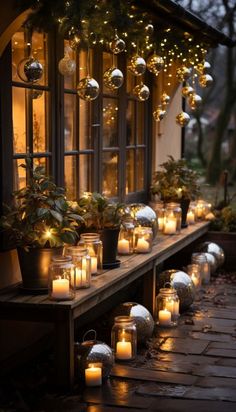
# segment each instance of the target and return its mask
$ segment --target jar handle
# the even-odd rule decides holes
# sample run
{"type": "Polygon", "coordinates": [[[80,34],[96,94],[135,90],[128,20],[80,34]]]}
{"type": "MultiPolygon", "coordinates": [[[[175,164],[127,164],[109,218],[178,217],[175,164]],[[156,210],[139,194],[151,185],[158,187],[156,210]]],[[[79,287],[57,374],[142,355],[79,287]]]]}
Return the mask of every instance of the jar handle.
{"type": "Polygon", "coordinates": [[[171,283],[169,282],[165,282],[164,284],[164,288],[166,288],[167,287],[172,288],[171,283]]]}
{"type": "Polygon", "coordinates": [[[96,330],[92,329],[91,329],[86,332],[84,334],[82,338],[83,343],[85,341],[85,337],[90,333],[94,333],[94,339],[92,339],[96,341],[97,335],[96,330]]]}

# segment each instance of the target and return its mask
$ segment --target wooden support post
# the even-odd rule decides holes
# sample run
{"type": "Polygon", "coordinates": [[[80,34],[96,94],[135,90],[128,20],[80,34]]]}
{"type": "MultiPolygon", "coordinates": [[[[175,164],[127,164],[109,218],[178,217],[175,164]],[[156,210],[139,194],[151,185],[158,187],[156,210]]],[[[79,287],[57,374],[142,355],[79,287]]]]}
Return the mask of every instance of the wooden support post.
{"type": "Polygon", "coordinates": [[[143,280],[143,301],[144,305],[151,313],[155,318],[155,309],[156,289],[156,271],[154,266],[153,269],[149,271],[144,275],[143,280]]]}

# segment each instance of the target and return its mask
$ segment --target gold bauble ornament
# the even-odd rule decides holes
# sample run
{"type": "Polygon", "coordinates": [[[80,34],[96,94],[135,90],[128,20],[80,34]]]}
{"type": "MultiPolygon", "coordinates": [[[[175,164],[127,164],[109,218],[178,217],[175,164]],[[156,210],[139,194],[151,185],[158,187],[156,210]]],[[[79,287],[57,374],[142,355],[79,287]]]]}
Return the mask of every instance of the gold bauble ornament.
{"type": "Polygon", "coordinates": [[[202,74],[199,78],[199,85],[204,88],[209,86],[212,85],[213,81],[213,77],[211,75],[207,74],[202,74]]]}
{"type": "Polygon", "coordinates": [[[35,83],[41,79],[43,75],[43,67],[41,63],[36,59],[32,57],[29,57],[22,59],[19,63],[17,67],[17,73],[20,79],[26,83],[35,83]]]}
{"type": "Polygon", "coordinates": [[[119,53],[123,52],[126,46],[126,45],[123,39],[119,38],[119,37],[116,32],[114,39],[113,37],[113,39],[109,44],[110,51],[115,54],[119,54],[119,53]]]}
{"type": "Polygon", "coordinates": [[[128,65],[128,69],[133,75],[137,76],[141,76],[145,72],[146,68],[146,63],[144,59],[140,56],[136,55],[129,60],[128,65]]]}
{"type": "Polygon", "coordinates": [[[154,26],[150,23],[145,26],[145,31],[146,35],[151,36],[153,34],[154,30],[154,26]]]}
{"type": "Polygon", "coordinates": [[[156,55],[158,54],[153,54],[153,55],[149,57],[147,63],[147,67],[150,72],[156,74],[154,75],[158,75],[161,70],[163,69],[164,65],[164,59],[160,56],[156,55]]]}
{"type": "Polygon", "coordinates": [[[170,101],[170,96],[165,92],[163,92],[161,96],[161,102],[163,105],[167,105],[170,101]]]}
{"type": "Polygon", "coordinates": [[[194,93],[194,89],[190,86],[185,86],[184,88],[183,86],[181,93],[182,91],[182,96],[186,98],[193,94],[194,93]]]}
{"type": "Polygon", "coordinates": [[[211,66],[209,62],[205,61],[200,63],[196,66],[196,69],[197,73],[201,75],[201,74],[205,74],[210,70],[211,66]]]}
{"type": "Polygon", "coordinates": [[[159,122],[164,118],[166,114],[166,110],[165,110],[160,106],[158,106],[156,110],[153,113],[153,117],[155,121],[159,122]]]}
{"type": "Polygon", "coordinates": [[[191,75],[191,69],[189,69],[189,68],[185,66],[183,66],[179,67],[176,71],[176,76],[180,82],[182,82],[188,80],[188,79],[191,75]]]}
{"type": "Polygon", "coordinates": [[[176,123],[182,127],[186,126],[189,122],[190,120],[190,116],[185,112],[183,111],[179,113],[176,117],[176,123]]]}
{"type": "Polygon", "coordinates": [[[77,89],[77,93],[79,96],[81,98],[86,101],[90,101],[94,100],[98,97],[99,93],[99,85],[97,81],[89,76],[86,76],[88,77],[82,79],[78,84],[77,89]]]}
{"type": "Polygon", "coordinates": [[[79,31],[79,30],[74,27],[72,27],[69,31],[69,44],[70,48],[74,50],[75,51],[79,48],[81,41],[81,35],[79,31]]]}
{"type": "Polygon", "coordinates": [[[123,83],[124,79],[123,73],[117,68],[115,67],[111,67],[104,72],[103,76],[103,80],[106,87],[111,90],[115,90],[121,87],[123,83]]]}
{"type": "Polygon", "coordinates": [[[201,104],[202,102],[202,98],[198,94],[194,93],[193,94],[189,96],[188,101],[189,105],[192,110],[196,110],[201,104]]]}
{"type": "Polygon", "coordinates": [[[133,94],[139,102],[140,101],[145,101],[149,98],[150,92],[149,87],[142,83],[138,85],[133,89],[133,94]]]}
{"type": "Polygon", "coordinates": [[[64,76],[70,76],[74,74],[76,69],[76,64],[75,60],[71,59],[68,53],[59,61],[58,65],[58,69],[60,73],[64,76]]]}

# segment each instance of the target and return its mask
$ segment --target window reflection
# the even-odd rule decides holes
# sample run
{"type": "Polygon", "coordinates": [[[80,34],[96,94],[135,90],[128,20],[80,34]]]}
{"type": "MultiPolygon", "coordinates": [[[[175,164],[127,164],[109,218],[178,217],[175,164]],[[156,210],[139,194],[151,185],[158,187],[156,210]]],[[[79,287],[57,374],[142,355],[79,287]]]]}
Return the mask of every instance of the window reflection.
{"type": "Polygon", "coordinates": [[[103,159],[102,170],[103,182],[102,191],[107,197],[117,196],[118,192],[118,154],[114,152],[104,152],[103,155],[103,159]]]}
{"type": "Polygon", "coordinates": [[[103,101],[103,147],[114,147],[118,145],[118,135],[117,137],[118,131],[118,105],[116,100],[107,98],[104,98],[103,101]]]}
{"type": "Polygon", "coordinates": [[[135,190],[135,167],[134,154],[134,150],[127,150],[126,167],[126,191],[125,189],[126,194],[130,192],[134,192],[135,190]]]}
{"type": "Polygon", "coordinates": [[[135,143],[135,102],[130,100],[129,102],[128,100],[128,105],[126,113],[126,144],[127,146],[134,145],[135,143]]]}
{"type": "Polygon", "coordinates": [[[143,190],[144,188],[144,149],[138,149],[137,152],[137,190],[143,190]]]}

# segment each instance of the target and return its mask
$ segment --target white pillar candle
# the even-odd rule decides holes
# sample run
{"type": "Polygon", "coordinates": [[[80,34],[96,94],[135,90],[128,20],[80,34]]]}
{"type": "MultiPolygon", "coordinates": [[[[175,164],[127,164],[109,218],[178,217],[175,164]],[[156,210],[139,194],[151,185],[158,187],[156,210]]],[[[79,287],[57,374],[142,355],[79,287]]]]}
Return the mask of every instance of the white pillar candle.
{"type": "Polygon", "coordinates": [[[165,309],[171,312],[171,314],[173,314],[174,308],[174,300],[171,299],[171,300],[165,302],[165,309]]]}
{"type": "Polygon", "coordinates": [[[52,297],[58,299],[66,299],[70,296],[70,292],[69,281],[68,279],[56,279],[52,281],[52,297]]]}
{"type": "Polygon", "coordinates": [[[137,252],[144,253],[149,251],[149,242],[147,241],[142,237],[143,238],[138,238],[136,249],[137,252]]]}
{"type": "Polygon", "coordinates": [[[97,257],[95,256],[91,256],[91,274],[96,274],[97,272],[97,257]]]}
{"type": "Polygon", "coordinates": [[[102,383],[102,368],[100,367],[96,367],[92,366],[86,369],[85,370],[85,381],[86,385],[91,387],[94,386],[100,386],[102,383]]]}
{"type": "Polygon", "coordinates": [[[179,316],[179,300],[177,301],[175,301],[173,307],[173,315],[175,316],[179,316]]]}
{"type": "Polygon", "coordinates": [[[131,342],[126,342],[123,338],[122,341],[118,341],[116,345],[116,358],[122,360],[127,360],[132,358],[132,347],[131,342]]]}
{"type": "Polygon", "coordinates": [[[169,234],[169,235],[177,233],[176,232],[177,223],[176,219],[166,219],[164,227],[164,234],[169,234]]]}
{"type": "Polygon", "coordinates": [[[118,241],[118,253],[123,254],[128,254],[129,252],[129,241],[126,239],[122,239],[118,241]]]}
{"type": "Polygon", "coordinates": [[[86,270],[84,269],[81,270],[81,269],[76,268],[76,287],[80,287],[86,284],[87,278],[86,270]]]}
{"type": "Polygon", "coordinates": [[[197,275],[193,273],[191,276],[192,282],[193,280],[194,285],[196,288],[200,286],[200,279],[197,275]]]}
{"type": "Polygon", "coordinates": [[[187,214],[187,223],[190,224],[194,224],[195,222],[195,218],[194,213],[193,211],[189,211],[187,214]]]}
{"type": "Polygon", "coordinates": [[[163,217],[159,217],[158,220],[158,228],[161,232],[163,230],[164,224],[164,218],[163,217]]]}
{"type": "Polygon", "coordinates": [[[160,310],[158,314],[159,322],[160,325],[163,326],[167,326],[171,325],[171,312],[166,309],[162,310],[160,310]]]}

